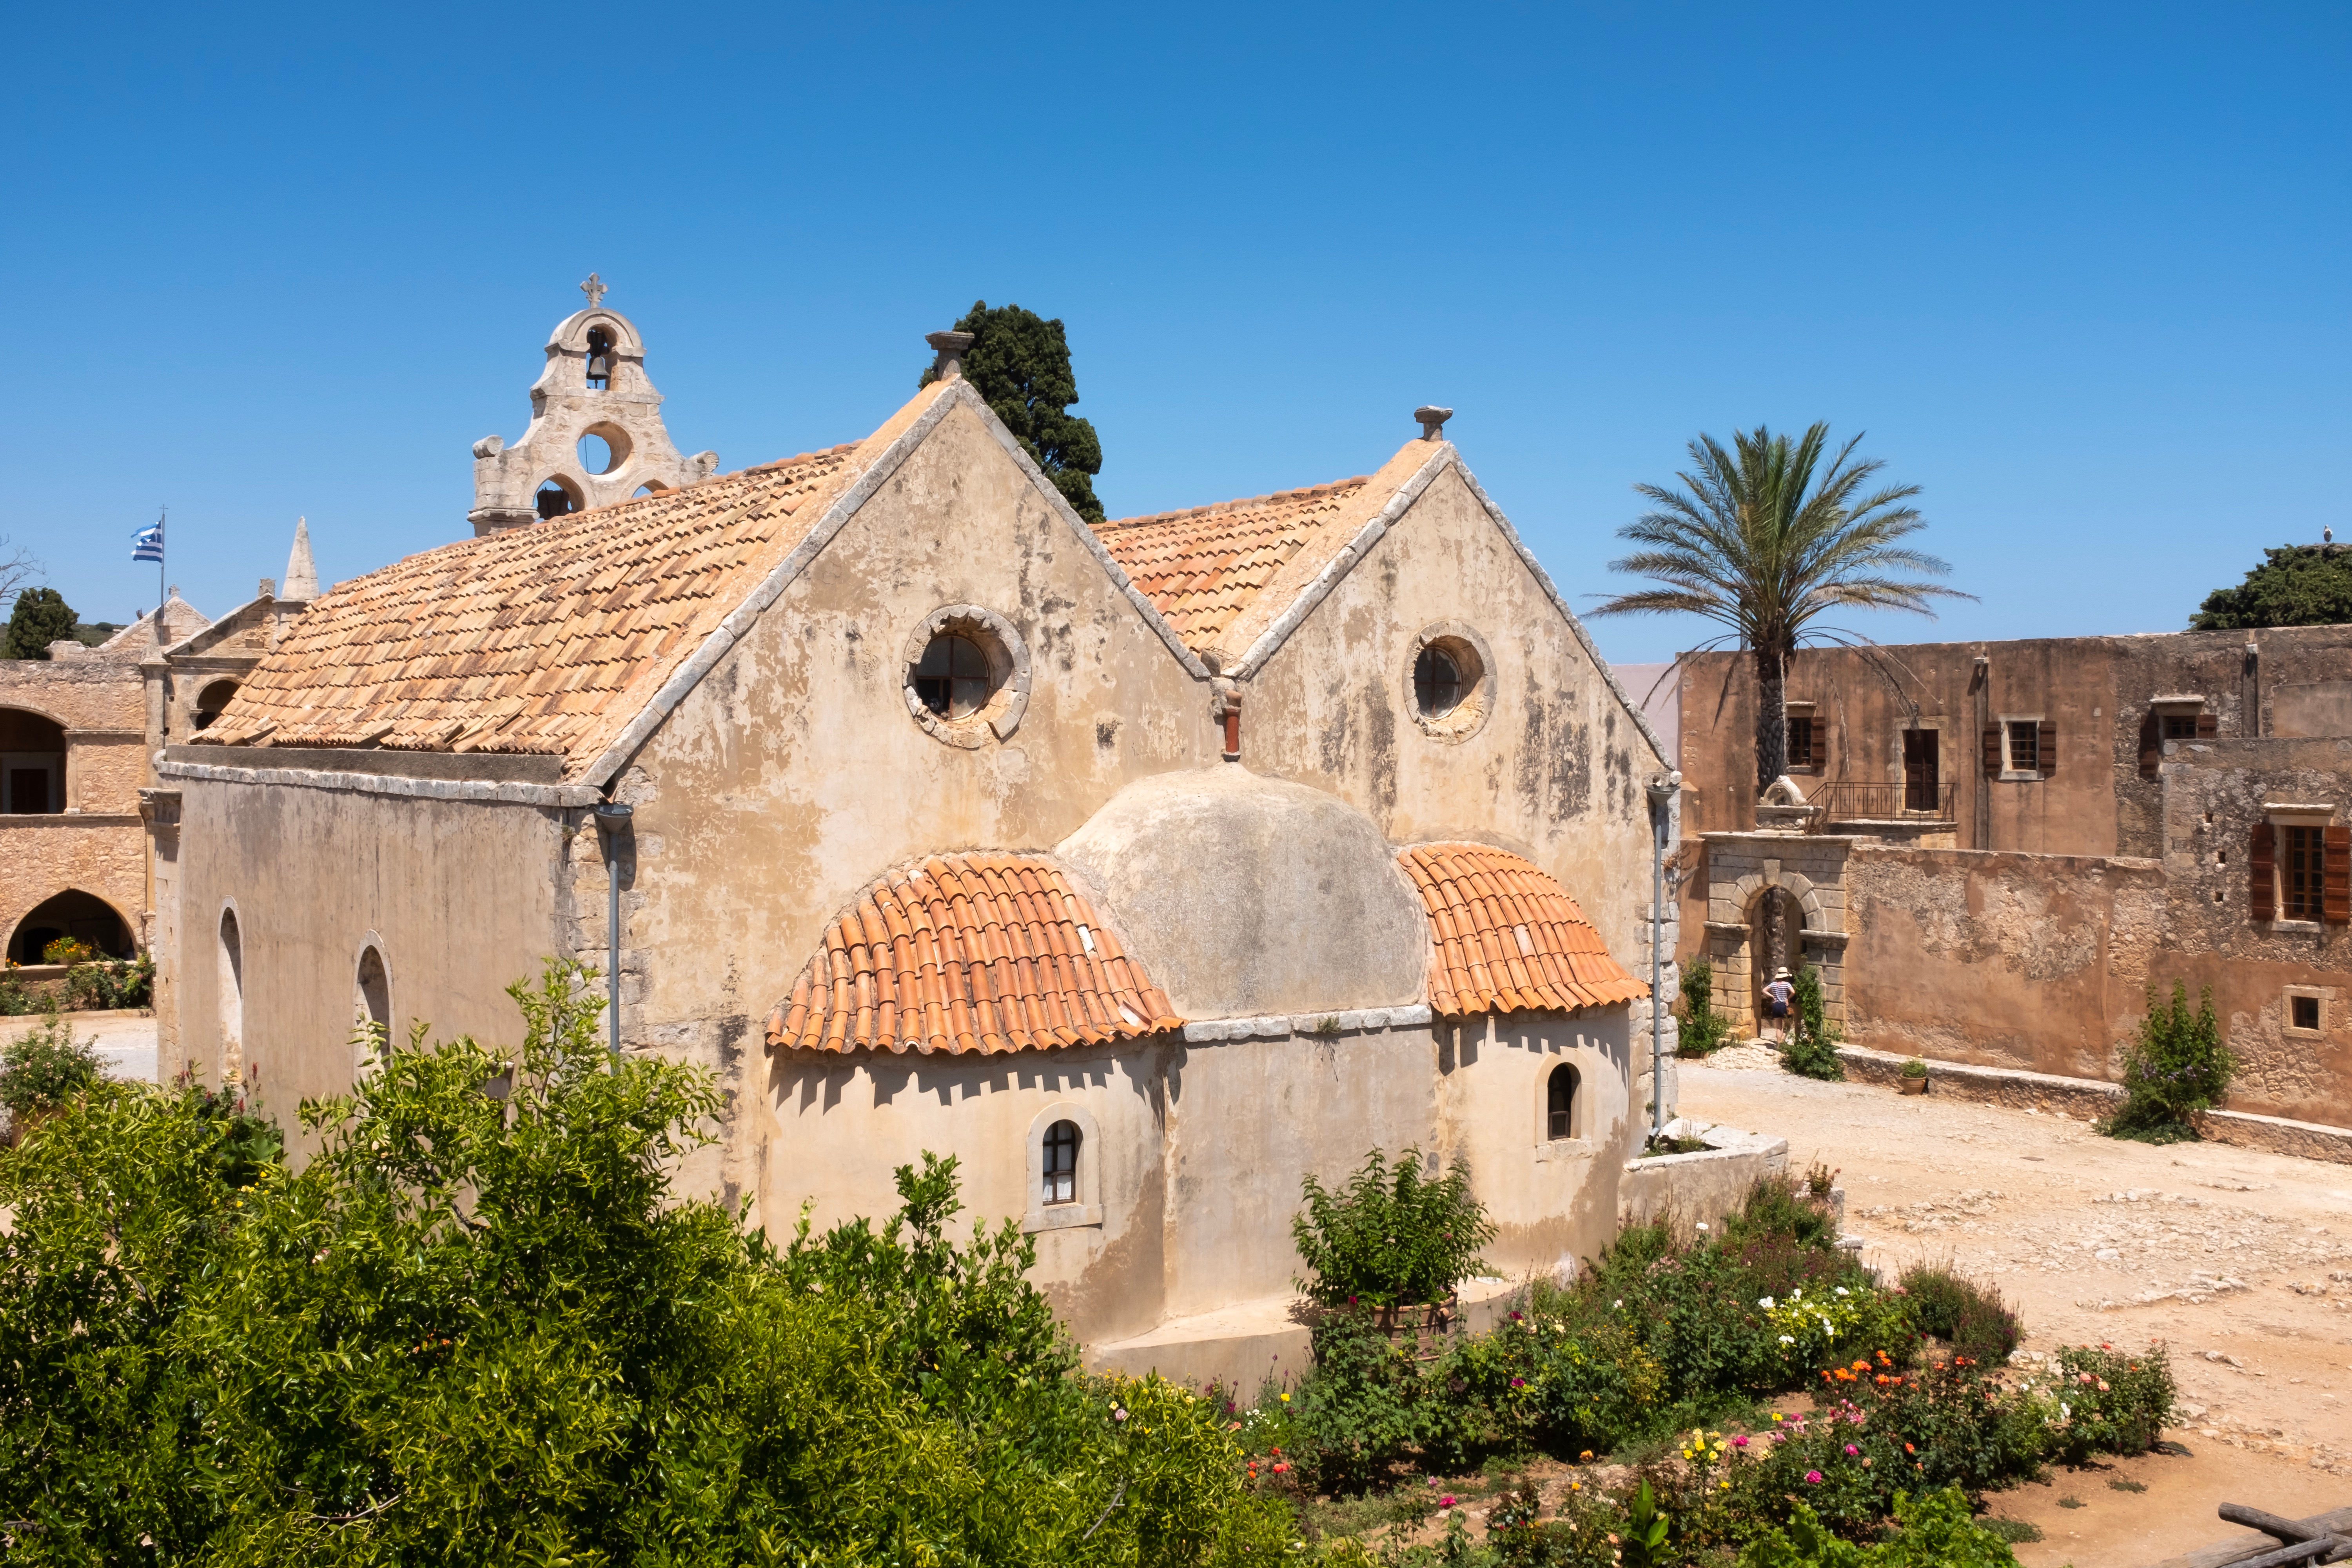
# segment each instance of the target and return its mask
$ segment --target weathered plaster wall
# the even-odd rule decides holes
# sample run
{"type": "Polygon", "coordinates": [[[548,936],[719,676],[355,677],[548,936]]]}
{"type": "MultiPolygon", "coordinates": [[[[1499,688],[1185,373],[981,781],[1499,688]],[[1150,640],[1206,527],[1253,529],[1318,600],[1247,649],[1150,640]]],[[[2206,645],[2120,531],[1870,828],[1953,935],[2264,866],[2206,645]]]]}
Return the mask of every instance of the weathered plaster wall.
{"type": "Polygon", "coordinates": [[[2139,1014],[2147,976],[2166,927],[2166,889],[2155,862],[1961,850],[1907,850],[1860,845],[1847,859],[1846,892],[1851,939],[1846,973],[1848,1036],[1856,1045],[1913,1056],[2089,1078],[2113,1077],[2118,1064],[2114,1047],[2139,1014]]]}
{"type": "MultiPolygon", "coordinates": [[[[625,941],[644,984],[642,1006],[624,1008],[629,1037],[736,1076],[749,1049],[748,1106],[782,1094],[781,1081],[765,1083],[759,1026],[819,944],[824,926],[866,884],[894,864],[948,848],[1045,849],[1074,831],[1121,786],[1155,773],[1214,762],[1206,694],[972,412],[954,410],[675,712],[639,755],[618,792],[637,809],[625,941]],[[938,609],[973,604],[1003,616],[1027,646],[1032,689],[1017,730],[971,748],[942,743],[909,716],[904,686],[908,639],[938,609]]],[[[777,1122],[758,1110],[739,1120],[722,1190],[739,1190],[777,1122]]]]}
{"type": "Polygon", "coordinates": [[[210,1079],[223,1064],[219,933],[224,909],[236,908],[243,952],[243,1058],[258,1068],[263,1102],[293,1136],[299,1100],[348,1091],[359,1065],[352,1043],[358,958],[373,934],[389,971],[394,1038],[423,1016],[439,1037],[470,1033],[486,1040],[519,1040],[522,1023],[504,987],[536,974],[541,959],[559,948],[559,889],[564,888],[562,813],[529,805],[407,798],[347,791],[182,780],[182,824],[175,876],[181,938],[175,988],[175,1046],[164,1045],[163,1077],[192,1062],[210,1079]]]}
{"type": "Polygon", "coordinates": [[[1509,1278],[1594,1254],[1614,1232],[1616,1181],[1634,1133],[1627,1105],[1625,1023],[1622,1011],[1604,1016],[1532,1016],[1476,1023],[1185,1044],[1182,1040],[984,1058],[794,1053],[779,1067],[781,1141],[771,1151],[772,1229],[809,1203],[815,1226],[894,1209],[888,1171],[929,1152],[958,1155],[967,1211],[976,1217],[1022,1219],[1038,1238],[1039,1279],[1078,1338],[1092,1342],[1139,1333],[1162,1321],[1287,1293],[1300,1268],[1290,1229],[1305,1175],[1342,1183],[1372,1150],[1420,1149],[1444,1167],[1461,1157],[1501,1231],[1486,1258],[1509,1278]],[[1060,1117],[1084,1118],[1078,1205],[1091,1223],[1041,1228],[1027,1150],[1060,1117]],[[1560,1062],[1576,1065],[1583,1083],[1578,1138],[1554,1142],[1544,1137],[1544,1083],[1560,1062]]]}
{"type": "Polygon", "coordinates": [[[18,708],[37,713],[68,729],[141,730],[143,717],[141,679],[136,665],[113,660],[64,659],[60,660],[0,660],[0,708],[18,708]]]}

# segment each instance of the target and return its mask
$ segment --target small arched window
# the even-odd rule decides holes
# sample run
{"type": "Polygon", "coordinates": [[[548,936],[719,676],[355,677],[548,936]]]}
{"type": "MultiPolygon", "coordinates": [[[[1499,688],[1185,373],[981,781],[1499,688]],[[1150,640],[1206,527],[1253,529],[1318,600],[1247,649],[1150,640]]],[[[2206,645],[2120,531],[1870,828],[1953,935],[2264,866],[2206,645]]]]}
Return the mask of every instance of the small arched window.
{"type": "Polygon", "coordinates": [[[388,976],[380,951],[371,942],[361,954],[355,979],[354,1027],[367,1029],[374,1050],[388,1054],[390,1016],[388,976]]]}
{"type": "Polygon", "coordinates": [[[242,1082],[244,1071],[242,955],[241,931],[235,909],[224,909],[219,923],[216,959],[216,1004],[221,1051],[221,1081],[224,1087],[233,1089],[242,1082]]]}
{"type": "Polygon", "coordinates": [[[1547,1091],[1547,1136],[1549,1140],[1563,1140],[1574,1137],[1575,1102],[1580,1080],[1575,1067],[1563,1063],[1554,1068],[1548,1079],[1547,1091]]]}
{"type": "Polygon", "coordinates": [[[952,720],[965,718],[985,707],[992,694],[990,664],[986,652],[971,638],[952,633],[941,633],[927,644],[915,673],[916,695],[934,716],[952,720]]]}
{"type": "Polygon", "coordinates": [[[1081,1139],[1080,1129],[1070,1120],[1054,1121],[1045,1133],[1044,1142],[1044,1180],[1042,1200],[1045,1205],[1072,1204],[1077,1201],[1076,1166],[1081,1139]]]}
{"type": "Polygon", "coordinates": [[[587,338],[586,385],[589,390],[608,390],[612,379],[614,344],[611,332],[603,326],[590,328],[587,338]]]}

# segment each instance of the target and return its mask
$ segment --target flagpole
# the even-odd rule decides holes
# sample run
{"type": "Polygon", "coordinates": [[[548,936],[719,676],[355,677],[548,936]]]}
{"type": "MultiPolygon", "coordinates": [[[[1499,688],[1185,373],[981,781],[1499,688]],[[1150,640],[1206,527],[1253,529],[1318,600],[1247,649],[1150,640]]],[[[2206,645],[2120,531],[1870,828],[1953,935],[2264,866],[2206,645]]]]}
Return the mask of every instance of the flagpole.
{"type": "MultiPolygon", "coordinates": [[[[168,551],[168,538],[159,535],[158,566],[159,586],[155,629],[155,638],[159,647],[164,644],[163,612],[164,602],[166,569],[165,556],[168,551]]],[[[162,531],[168,513],[168,505],[159,508],[158,530],[162,531]]]]}

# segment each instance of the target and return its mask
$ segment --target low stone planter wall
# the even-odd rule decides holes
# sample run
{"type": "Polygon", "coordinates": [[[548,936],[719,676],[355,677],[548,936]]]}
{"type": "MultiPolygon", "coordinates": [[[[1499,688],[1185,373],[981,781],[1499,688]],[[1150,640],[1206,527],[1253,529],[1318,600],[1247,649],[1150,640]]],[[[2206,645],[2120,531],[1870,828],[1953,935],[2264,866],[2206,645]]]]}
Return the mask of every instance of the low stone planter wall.
{"type": "Polygon", "coordinates": [[[1628,1160],[1619,1184],[1621,1225],[1648,1224],[1669,1213],[1683,1223],[1718,1226],[1727,1215],[1739,1209],[1750,1187],[1762,1177],[1786,1172],[1789,1141],[1735,1128],[1679,1119],[1665,1124],[1669,1137],[1697,1137],[1709,1145],[1704,1152],[1628,1160]]]}
{"type": "MultiPolygon", "coordinates": [[[[1972,1065],[1929,1061],[1929,1093],[2093,1121],[2112,1115],[2126,1099],[2123,1087],[2110,1082],[1972,1065]]],[[[2352,1130],[2246,1112],[2218,1110],[2197,1117],[2199,1133],[2212,1142],[2305,1158],[2352,1164],[2352,1130]]],[[[1898,1082],[1906,1057],[1859,1047],[1843,1046],[1836,1048],[1849,1078],[1892,1088],[1898,1082]]]]}
{"type": "MultiPolygon", "coordinates": [[[[152,1019],[153,1012],[149,1008],[60,1012],[59,1016],[76,1033],[76,1038],[102,1032],[96,1026],[124,1020],[152,1019]]],[[[4,1046],[45,1027],[47,1021],[46,1013],[0,1016],[0,1046],[4,1046]]]]}

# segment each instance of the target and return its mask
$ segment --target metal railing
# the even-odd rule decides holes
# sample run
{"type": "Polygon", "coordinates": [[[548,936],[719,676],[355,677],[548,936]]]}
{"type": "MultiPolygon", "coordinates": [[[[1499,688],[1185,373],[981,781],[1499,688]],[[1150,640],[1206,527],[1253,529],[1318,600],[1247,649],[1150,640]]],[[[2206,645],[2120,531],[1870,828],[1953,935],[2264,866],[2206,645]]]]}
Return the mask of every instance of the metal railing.
{"type": "Polygon", "coordinates": [[[1896,783],[1878,784],[1837,783],[1822,785],[1809,795],[1808,804],[1824,807],[1821,821],[1827,823],[1863,821],[1926,820],[1956,821],[1956,784],[1948,782],[1930,786],[1896,783]]]}

